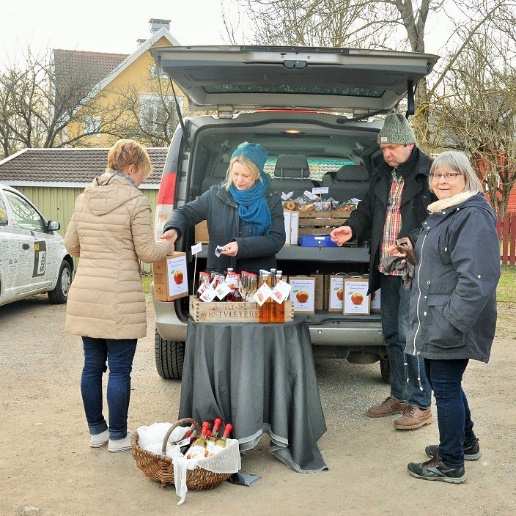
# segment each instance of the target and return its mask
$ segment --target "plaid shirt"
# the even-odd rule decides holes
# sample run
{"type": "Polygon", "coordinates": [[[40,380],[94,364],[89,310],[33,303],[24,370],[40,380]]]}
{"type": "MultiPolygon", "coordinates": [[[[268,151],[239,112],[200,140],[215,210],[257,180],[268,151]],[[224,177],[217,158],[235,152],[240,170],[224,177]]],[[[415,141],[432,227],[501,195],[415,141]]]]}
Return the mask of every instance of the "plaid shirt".
{"type": "MultiPolygon", "coordinates": [[[[383,263],[383,258],[388,256],[385,249],[394,245],[401,229],[401,210],[400,212],[401,199],[404,183],[403,177],[397,175],[395,169],[392,174],[392,181],[389,195],[383,234],[383,238],[380,252],[379,271],[385,274],[383,263]]],[[[402,276],[402,271],[393,268],[386,274],[396,276],[402,276]]]]}

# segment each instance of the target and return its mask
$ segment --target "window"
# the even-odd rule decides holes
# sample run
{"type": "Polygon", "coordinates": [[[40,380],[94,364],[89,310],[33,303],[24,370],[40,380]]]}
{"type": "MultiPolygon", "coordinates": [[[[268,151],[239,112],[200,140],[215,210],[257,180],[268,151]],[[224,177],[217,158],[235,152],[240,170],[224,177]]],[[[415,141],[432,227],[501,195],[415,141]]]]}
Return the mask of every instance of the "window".
{"type": "Polygon", "coordinates": [[[0,197],[0,226],[3,225],[7,225],[8,223],[7,212],[5,204],[1,196],[0,197]]]}
{"type": "MultiPolygon", "coordinates": [[[[140,122],[142,127],[145,131],[152,132],[159,131],[166,122],[172,129],[175,125],[177,120],[176,115],[176,108],[173,96],[147,95],[140,95],[140,122]]],[[[182,110],[182,97],[177,98],[180,107],[182,110]]]]}
{"type": "Polygon", "coordinates": [[[4,191],[6,198],[10,205],[13,216],[13,222],[19,227],[33,231],[45,231],[45,226],[44,221],[40,214],[23,198],[12,192],[4,191]]]}
{"type": "Polygon", "coordinates": [[[86,133],[90,134],[99,133],[101,126],[101,118],[98,116],[86,116],[84,120],[84,128],[86,133]]]}
{"type": "Polygon", "coordinates": [[[154,64],[150,66],[150,75],[152,79],[156,79],[160,78],[164,79],[168,79],[168,76],[158,65],[154,64]]]}

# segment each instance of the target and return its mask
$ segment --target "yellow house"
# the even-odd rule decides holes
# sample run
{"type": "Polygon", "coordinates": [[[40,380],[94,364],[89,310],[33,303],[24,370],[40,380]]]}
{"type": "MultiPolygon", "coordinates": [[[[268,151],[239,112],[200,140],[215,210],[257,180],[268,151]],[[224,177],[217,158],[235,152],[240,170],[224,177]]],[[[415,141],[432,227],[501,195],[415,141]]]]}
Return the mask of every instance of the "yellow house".
{"type": "MultiPolygon", "coordinates": [[[[137,49],[131,54],[114,54],[54,49],[54,58],[56,81],[56,94],[65,89],[59,85],[72,85],[77,90],[83,89],[88,93],[82,96],[81,105],[67,127],[67,139],[80,138],[80,145],[90,147],[108,147],[119,137],[133,137],[149,145],[166,145],[167,136],[169,140],[177,124],[177,117],[172,88],[168,77],[160,72],[149,51],[152,48],[179,44],[169,31],[170,20],[162,19],[150,19],[151,36],[147,40],[137,40],[137,49]]],[[[175,92],[180,106],[185,110],[186,102],[183,93],[174,85],[175,92]]]]}

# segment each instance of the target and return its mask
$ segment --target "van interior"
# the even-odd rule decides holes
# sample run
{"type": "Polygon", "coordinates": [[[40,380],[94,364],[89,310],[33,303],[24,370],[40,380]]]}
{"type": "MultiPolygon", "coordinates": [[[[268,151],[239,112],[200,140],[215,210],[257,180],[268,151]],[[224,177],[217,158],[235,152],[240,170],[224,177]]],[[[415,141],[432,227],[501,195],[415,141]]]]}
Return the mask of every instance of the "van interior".
{"type": "MultiPolygon", "coordinates": [[[[265,121],[257,125],[237,124],[233,120],[223,129],[218,125],[199,128],[195,133],[191,155],[195,157],[189,165],[189,182],[186,186],[187,200],[192,200],[214,185],[224,181],[232,151],[240,142],[247,141],[263,145],[270,154],[264,169],[271,178],[271,188],[278,194],[292,192],[294,198],[315,187],[328,186],[328,196],[338,201],[347,201],[353,198],[362,199],[367,192],[372,161],[378,157],[377,132],[372,128],[339,126],[334,116],[332,124],[322,122],[265,121]]],[[[303,248],[299,246],[289,246],[288,253],[278,253],[278,268],[286,275],[298,275],[344,273],[367,274],[369,266],[368,242],[354,242],[344,248],[303,248]],[[362,251],[359,256],[352,257],[351,252],[362,251]]],[[[317,313],[307,318],[312,322],[330,319],[352,319],[357,317],[325,312],[317,313]]],[[[184,235],[184,248],[188,249],[195,242],[193,231],[184,235]]],[[[204,270],[205,259],[200,258],[196,271],[204,270]]],[[[371,314],[370,318],[377,319],[378,314],[371,314]]],[[[364,316],[359,316],[359,320],[364,321],[364,316]]]]}

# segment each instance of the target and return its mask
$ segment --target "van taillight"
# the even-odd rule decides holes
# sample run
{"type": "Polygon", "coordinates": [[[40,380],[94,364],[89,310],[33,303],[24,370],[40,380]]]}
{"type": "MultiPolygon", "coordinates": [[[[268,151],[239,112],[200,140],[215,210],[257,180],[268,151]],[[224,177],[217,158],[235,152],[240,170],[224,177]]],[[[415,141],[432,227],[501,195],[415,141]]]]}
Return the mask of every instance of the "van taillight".
{"type": "Polygon", "coordinates": [[[170,172],[164,173],[161,179],[155,212],[155,234],[157,240],[160,236],[162,234],[164,225],[169,218],[174,207],[175,197],[176,174],[175,170],[170,172]]]}

